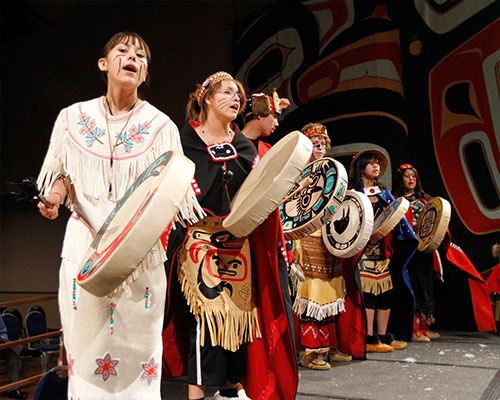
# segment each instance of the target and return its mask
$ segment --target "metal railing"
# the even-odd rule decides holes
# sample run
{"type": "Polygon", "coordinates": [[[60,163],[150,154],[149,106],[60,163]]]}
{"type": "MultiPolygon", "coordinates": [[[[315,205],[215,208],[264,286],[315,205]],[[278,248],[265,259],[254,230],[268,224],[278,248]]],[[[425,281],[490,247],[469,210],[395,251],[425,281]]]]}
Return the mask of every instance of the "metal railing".
{"type": "MultiPolygon", "coordinates": [[[[12,347],[38,341],[52,337],[59,337],[63,334],[60,328],[59,330],[53,331],[39,335],[24,338],[13,341],[5,342],[0,344],[0,350],[3,350],[12,347]]],[[[58,294],[51,294],[49,295],[38,296],[32,297],[0,302],[0,308],[5,307],[7,308],[19,305],[37,303],[57,299],[58,294]]],[[[43,372],[38,374],[13,382],[0,386],[0,392],[3,392],[13,390],[24,387],[39,381],[45,373],[43,372]]],[[[63,365],[64,359],[64,348],[62,342],[59,350],[58,365],[63,365]]]]}

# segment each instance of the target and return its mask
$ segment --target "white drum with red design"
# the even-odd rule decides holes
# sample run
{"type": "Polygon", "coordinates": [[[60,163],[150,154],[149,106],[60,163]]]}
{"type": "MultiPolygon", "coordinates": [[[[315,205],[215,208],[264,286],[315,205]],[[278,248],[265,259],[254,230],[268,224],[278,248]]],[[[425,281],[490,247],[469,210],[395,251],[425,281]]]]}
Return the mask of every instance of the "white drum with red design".
{"type": "Polygon", "coordinates": [[[322,236],[325,246],[331,254],[337,257],[346,258],[353,256],[363,249],[369,240],[372,233],[374,220],[373,215],[373,208],[369,199],[365,194],[354,190],[348,190],[340,206],[330,222],[322,226],[322,236]]]}
{"type": "Polygon", "coordinates": [[[195,171],[195,164],[178,151],[168,151],[155,160],[137,179],[118,202],[101,227],[90,246],[82,263],[77,279],[78,284],[88,291],[96,296],[105,296],[113,291],[130,276],[158,240],[177,213],[181,204],[185,198],[195,171]]]}
{"type": "Polygon", "coordinates": [[[324,157],[307,165],[291,190],[286,202],[280,206],[281,217],[284,234],[287,239],[294,240],[310,235],[329,222],[343,201],[348,186],[347,173],[343,165],[331,157],[324,157]]]}
{"type": "Polygon", "coordinates": [[[249,174],[234,197],[231,204],[231,213],[223,220],[223,227],[237,237],[244,237],[251,233],[258,226],[275,210],[294,184],[296,180],[309,160],[312,150],[312,142],[299,131],[293,131],[279,141],[265,154],[257,165],[249,174]]]}
{"type": "Polygon", "coordinates": [[[381,239],[387,235],[401,220],[405,215],[410,205],[409,201],[403,197],[400,197],[394,201],[387,206],[376,218],[374,223],[373,232],[371,238],[372,241],[375,242],[381,239]]]}
{"type": "Polygon", "coordinates": [[[451,216],[451,205],[446,199],[439,197],[435,197],[427,203],[420,213],[417,223],[416,234],[419,241],[418,250],[425,253],[431,253],[436,250],[444,238],[448,227],[451,216]]]}

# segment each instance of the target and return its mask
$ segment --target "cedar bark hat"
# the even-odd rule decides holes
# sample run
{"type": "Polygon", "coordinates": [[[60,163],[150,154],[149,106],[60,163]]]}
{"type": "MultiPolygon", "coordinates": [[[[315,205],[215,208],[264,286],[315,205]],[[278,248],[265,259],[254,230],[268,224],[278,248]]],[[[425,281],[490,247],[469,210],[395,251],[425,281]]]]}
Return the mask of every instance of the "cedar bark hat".
{"type": "Polygon", "coordinates": [[[387,168],[388,164],[388,160],[384,153],[379,150],[375,149],[368,149],[360,152],[356,154],[351,162],[349,169],[349,176],[353,176],[355,164],[360,157],[368,153],[371,153],[375,156],[373,157],[378,159],[380,166],[380,173],[377,179],[380,179],[384,174],[387,168]]]}

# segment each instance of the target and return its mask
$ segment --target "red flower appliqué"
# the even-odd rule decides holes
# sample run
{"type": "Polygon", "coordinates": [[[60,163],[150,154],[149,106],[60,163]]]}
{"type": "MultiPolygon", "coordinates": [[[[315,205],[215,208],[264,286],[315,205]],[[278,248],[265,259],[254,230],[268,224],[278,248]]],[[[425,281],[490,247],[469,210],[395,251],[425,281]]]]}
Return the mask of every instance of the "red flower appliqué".
{"type": "Polygon", "coordinates": [[[158,371],[159,363],[155,363],[154,356],[148,363],[144,363],[143,362],[142,367],[144,371],[141,377],[143,379],[147,379],[148,383],[151,383],[153,379],[156,379],[158,375],[158,371]]]}
{"type": "Polygon", "coordinates": [[[71,355],[68,355],[68,375],[73,375],[74,360],[71,357],[71,355]]]}
{"type": "Polygon", "coordinates": [[[117,371],[115,367],[120,362],[117,360],[112,360],[109,353],[107,353],[103,359],[96,359],[96,363],[100,366],[95,370],[94,374],[101,375],[102,373],[103,380],[106,381],[109,377],[111,375],[118,375],[117,371]]]}

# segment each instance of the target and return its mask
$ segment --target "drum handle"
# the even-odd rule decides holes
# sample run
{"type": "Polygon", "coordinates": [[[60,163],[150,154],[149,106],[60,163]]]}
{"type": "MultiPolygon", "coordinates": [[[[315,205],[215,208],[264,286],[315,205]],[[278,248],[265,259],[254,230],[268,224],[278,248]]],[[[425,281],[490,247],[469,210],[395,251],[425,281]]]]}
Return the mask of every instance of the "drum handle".
{"type": "Polygon", "coordinates": [[[282,200],[279,204],[280,205],[286,202],[287,201],[297,193],[309,186],[313,183],[313,180],[309,177],[307,177],[301,184],[298,188],[288,195],[287,196],[286,198],[282,200]]]}

